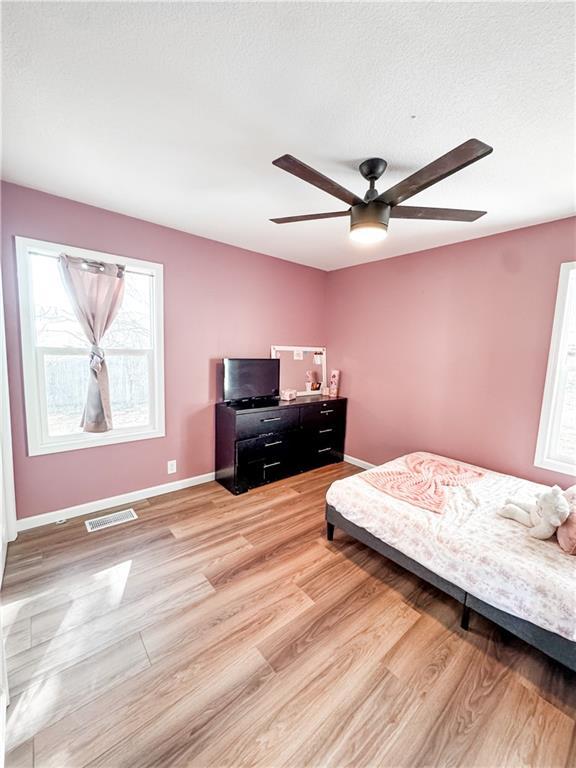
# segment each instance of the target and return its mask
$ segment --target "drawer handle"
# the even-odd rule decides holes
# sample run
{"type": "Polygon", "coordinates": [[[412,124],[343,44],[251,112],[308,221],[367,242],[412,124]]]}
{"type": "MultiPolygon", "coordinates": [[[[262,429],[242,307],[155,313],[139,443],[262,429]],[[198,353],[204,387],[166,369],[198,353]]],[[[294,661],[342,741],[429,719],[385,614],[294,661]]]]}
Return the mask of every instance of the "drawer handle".
{"type": "Polygon", "coordinates": [[[326,447],[328,448],[318,449],[318,453],[326,452],[332,450],[332,448],[330,447],[326,447]]]}
{"type": "Polygon", "coordinates": [[[281,440],[277,441],[276,441],[269,443],[267,443],[263,446],[266,447],[270,447],[282,444],[283,441],[281,440]]]}
{"type": "Polygon", "coordinates": [[[321,414],[329,414],[334,412],[333,409],[328,409],[330,410],[323,410],[322,409],[321,414]]]}
{"type": "Polygon", "coordinates": [[[268,464],[264,464],[263,467],[263,469],[265,469],[280,465],[281,462],[279,461],[268,464]]]}
{"type": "Polygon", "coordinates": [[[260,421],[264,422],[272,422],[281,420],[281,417],[272,417],[270,418],[265,418],[260,421]]]}
{"type": "Polygon", "coordinates": [[[323,429],[319,430],[319,434],[328,433],[332,432],[333,430],[333,428],[325,428],[327,429],[323,429]]]}

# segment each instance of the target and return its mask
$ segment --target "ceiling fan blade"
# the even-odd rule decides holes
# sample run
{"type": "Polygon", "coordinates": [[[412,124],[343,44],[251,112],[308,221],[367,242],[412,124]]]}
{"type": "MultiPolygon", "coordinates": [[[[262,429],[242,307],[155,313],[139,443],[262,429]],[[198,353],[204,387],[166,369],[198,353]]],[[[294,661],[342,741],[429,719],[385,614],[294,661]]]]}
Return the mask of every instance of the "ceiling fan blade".
{"type": "Polygon", "coordinates": [[[363,202],[361,198],[341,186],[336,182],[332,180],[290,155],[286,154],[272,161],[274,165],[286,171],[311,184],[346,203],[351,206],[359,204],[363,202]]]}
{"type": "Polygon", "coordinates": [[[377,199],[389,205],[394,206],[471,164],[491,153],[494,148],[476,139],[470,139],[408,177],[380,195],[377,199]]]}
{"type": "Polygon", "coordinates": [[[304,221],[349,216],[351,211],[346,211],[330,212],[324,213],[301,215],[269,219],[272,222],[280,224],[304,221]]]}
{"type": "Polygon", "coordinates": [[[474,221],[485,215],[486,211],[430,207],[421,207],[405,206],[399,205],[391,208],[390,215],[391,218],[408,219],[433,220],[440,220],[470,222],[474,221]]]}

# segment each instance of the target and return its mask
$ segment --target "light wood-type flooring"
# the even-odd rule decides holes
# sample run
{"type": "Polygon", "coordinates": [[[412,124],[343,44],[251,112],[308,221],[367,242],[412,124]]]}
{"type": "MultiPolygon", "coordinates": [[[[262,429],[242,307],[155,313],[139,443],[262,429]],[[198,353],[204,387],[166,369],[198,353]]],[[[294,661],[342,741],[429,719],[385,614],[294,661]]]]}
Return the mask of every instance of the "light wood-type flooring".
{"type": "Polygon", "coordinates": [[[8,710],[8,768],[108,768],[160,766],[297,768],[455,766],[494,768],[528,766],[570,768],[576,765],[576,675],[474,614],[469,633],[460,630],[458,603],[338,531],[334,543],[324,540],[324,496],[329,483],[359,470],[344,463],[294,477],[235,498],[215,482],[134,504],[139,520],[88,535],[81,518],[21,534],[9,549],[3,597],[12,702],[8,710]]]}

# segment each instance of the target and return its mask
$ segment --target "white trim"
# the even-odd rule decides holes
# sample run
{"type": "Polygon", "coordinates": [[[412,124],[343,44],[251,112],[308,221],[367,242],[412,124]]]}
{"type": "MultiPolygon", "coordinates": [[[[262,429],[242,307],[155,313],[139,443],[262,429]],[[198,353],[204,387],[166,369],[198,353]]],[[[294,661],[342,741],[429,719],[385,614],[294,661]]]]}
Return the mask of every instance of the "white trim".
{"type": "MultiPolygon", "coordinates": [[[[161,437],[165,436],[164,340],[163,281],[163,265],[159,263],[107,254],[67,245],[16,236],[15,240],[18,276],[22,362],[25,400],[28,456],[35,456],[161,437]],[[84,433],[53,438],[45,434],[44,394],[40,386],[39,362],[43,351],[36,348],[33,318],[32,287],[29,265],[29,251],[52,256],[64,251],[68,254],[79,258],[100,261],[112,259],[116,263],[123,264],[133,272],[148,274],[153,277],[151,306],[154,343],[151,355],[155,363],[151,380],[150,425],[96,434],[84,433]]],[[[150,354],[150,350],[133,350],[133,352],[150,354]]],[[[110,354],[119,353],[123,350],[110,350],[110,354]]],[[[78,350],[70,349],[69,354],[75,354],[78,350]]]]}
{"type": "MultiPolygon", "coordinates": [[[[110,497],[42,514],[21,519],[17,521],[17,528],[19,532],[59,522],[83,515],[87,515],[114,507],[132,503],[156,496],[215,481],[215,471],[204,474],[110,497]]],[[[375,465],[348,455],[344,455],[344,461],[364,469],[372,469],[375,465]]]]}
{"type": "MultiPolygon", "coordinates": [[[[114,507],[132,503],[156,496],[215,481],[215,471],[204,474],[110,497],[42,514],[21,519],[17,521],[17,528],[19,532],[108,509],[114,507]]],[[[348,455],[344,455],[344,461],[364,469],[372,469],[375,465],[348,455]]]]}
{"type": "Polygon", "coordinates": [[[569,284],[571,272],[576,269],[576,261],[561,263],[558,285],[557,295],[543,398],[534,462],[535,466],[572,476],[576,474],[576,459],[571,462],[550,456],[550,444],[553,438],[557,410],[556,405],[557,396],[560,385],[560,373],[558,369],[559,356],[563,346],[563,339],[569,284]]]}
{"type": "Polygon", "coordinates": [[[17,521],[17,528],[19,532],[69,519],[75,517],[86,515],[126,504],[130,504],[148,498],[184,489],[213,481],[215,477],[214,471],[204,474],[122,494],[42,514],[21,519],[17,521]]]}
{"type": "Polygon", "coordinates": [[[6,338],[4,320],[2,278],[0,271],[0,493],[2,497],[0,501],[1,510],[0,531],[0,587],[2,582],[7,546],[7,542],[16,539],[16,510],[11,429],[11,421],[7,365],[6,338]]]}
{"type": "Polygon", "coordinates": [[[344,454],[344,461],[353,465],[360,467],[364,469],[373,469],[376,465],[360,459],[344,454]]]}

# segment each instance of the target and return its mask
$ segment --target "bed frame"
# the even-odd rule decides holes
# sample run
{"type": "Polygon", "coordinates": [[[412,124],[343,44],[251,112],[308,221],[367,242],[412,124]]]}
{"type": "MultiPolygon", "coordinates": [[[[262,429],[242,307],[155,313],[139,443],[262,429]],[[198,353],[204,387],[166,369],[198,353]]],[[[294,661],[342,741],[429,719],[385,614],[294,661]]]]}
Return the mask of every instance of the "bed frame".
{"type": "Polygon", "coordinates": [[[367,546],[451,596],[460,602],[463,607],[460,627],[468,631],[470,611],[473,610],[530,644],[570,669],[576,672],[576,643],[527,621],[513,616],[482,601],[450,582],[444,579],[373,535],[366,530],[354,524],[341,515],[333,506],[326,504],[327,539],[332,542],[335,528],[340,529],[367,546]]]}

